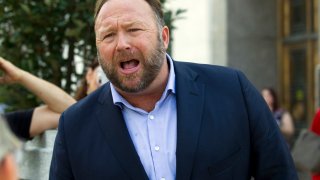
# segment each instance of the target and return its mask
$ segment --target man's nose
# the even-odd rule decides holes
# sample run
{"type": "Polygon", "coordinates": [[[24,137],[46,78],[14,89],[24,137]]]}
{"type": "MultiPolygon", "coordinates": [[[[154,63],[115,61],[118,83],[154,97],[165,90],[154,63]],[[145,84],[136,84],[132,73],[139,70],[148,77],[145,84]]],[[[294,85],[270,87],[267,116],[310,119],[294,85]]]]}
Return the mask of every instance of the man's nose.
{"type": "Polygon", "coordinates": [[[130,39],[127,35],[123,33],[119,33],[118,35],[117,42],[116,50],[118,51],[125,50],[130,50],[130,39]]]}

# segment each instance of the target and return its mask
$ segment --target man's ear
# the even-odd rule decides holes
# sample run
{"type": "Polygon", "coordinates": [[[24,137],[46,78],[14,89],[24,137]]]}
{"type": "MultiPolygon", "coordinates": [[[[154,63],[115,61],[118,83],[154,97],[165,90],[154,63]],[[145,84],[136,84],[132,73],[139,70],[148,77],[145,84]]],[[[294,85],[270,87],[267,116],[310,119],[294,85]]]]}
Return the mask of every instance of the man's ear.
{"type": "Polygon", "coordinates": [[[17,167],[14,159],[12,155],[10,154],[9,154],[5,156],[1,162],[0,167],[0,179],[11,180],[16,180],[17,178],[17,167]]]}
{"type": "Polygon", "coordinates": [[[170,34],[169,29],[167,26],[164,26],[162,29],[162,33],[161,37],[163,41],[165,49],[167,49],[169,45],[170,38],[170,34]]]}

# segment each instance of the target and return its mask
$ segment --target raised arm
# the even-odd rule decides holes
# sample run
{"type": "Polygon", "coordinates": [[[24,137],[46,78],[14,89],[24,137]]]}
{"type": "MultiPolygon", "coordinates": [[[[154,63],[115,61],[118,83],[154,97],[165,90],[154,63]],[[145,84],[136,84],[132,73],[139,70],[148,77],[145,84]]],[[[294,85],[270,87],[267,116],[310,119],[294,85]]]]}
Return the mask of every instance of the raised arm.
{"type": "MultiPolygon", "coordinates": [[[[40,134],[48,129],[52,129],[57,128],[59,120],[60,115],[63,111],[76,102],[77,101],[57,86],[49,82],[35,76],[15,66],[10,62],[0,57],[0,71],[4,72],[3,76],[0,76],[0,84],[8,84],[19,83],[30,91],[43,101],[45,104],[44,106],[40,106],[35,108],[32,114],[31,119],[20,119],[14,122],[16,126],[20,126],[17,124],[29,121],[30,125],[28,129],[30,138],[40,134]]],[[[28,136],[24,138],[29,138],[28,136]]]]}
{"type": "Polygon", "coordinates": [[[0,83],[8,83],[6,84],[14,83],[18,83],[22,85],[42,100],[48,107],[52,111],[57,113],[61,113],[68,107],[77,101],[69,95],[60,88],[53,84],[49,82],[35,76],[15,66],[10,62],[0,57],[0,70],[4,72],[4,75],[0,77],[0,83]]]}

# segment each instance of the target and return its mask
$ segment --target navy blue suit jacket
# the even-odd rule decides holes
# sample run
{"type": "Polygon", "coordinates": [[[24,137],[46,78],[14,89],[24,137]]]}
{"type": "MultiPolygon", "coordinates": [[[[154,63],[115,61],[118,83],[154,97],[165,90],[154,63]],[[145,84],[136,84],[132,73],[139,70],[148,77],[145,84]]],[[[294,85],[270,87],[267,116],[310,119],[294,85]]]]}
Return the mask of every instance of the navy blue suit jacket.
{"type": "MultiPolygon", "coordinates": [[[[231,179],[246,180],[253,176],[257,179],[267,179],[292,180],[297,179],[291,156],[272,115],[260,94],[250,83],[241,72],[224,67],[178,62],[174,62],[176,78],[177,125],[176,180],[199,180],[216,179],[226,180],[231,179]]],[[[50,173],[50,179],[77,179],[144,180],[148,179],[131,139],[119,107],[114,105],[108,83],[86,98],[65,111],[61,117],[55,144],[50,173]]]]}

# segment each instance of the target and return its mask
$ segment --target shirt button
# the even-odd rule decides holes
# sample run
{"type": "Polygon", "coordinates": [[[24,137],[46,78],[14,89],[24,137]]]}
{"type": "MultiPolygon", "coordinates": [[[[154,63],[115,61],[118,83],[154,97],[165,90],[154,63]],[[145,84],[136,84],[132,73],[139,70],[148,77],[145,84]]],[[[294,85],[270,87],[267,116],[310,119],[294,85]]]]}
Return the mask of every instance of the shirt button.
{"type": "Polygon", "coordinates": [[[155,146],[154,150],[155,148],[155,151],[159,151],[160,149],[160,147],[159,146],[155,146]]]}
{"type": "Polygon", "coordinates": [[[151,114],[149,117],[150,120],[153,120],[154,118],[153,114],[152,116],[151,114]]]}
{"type": "Polygon", "coordinates": [[[165,180],[165,178],[161,178],[160,180],[165,180]]]}

